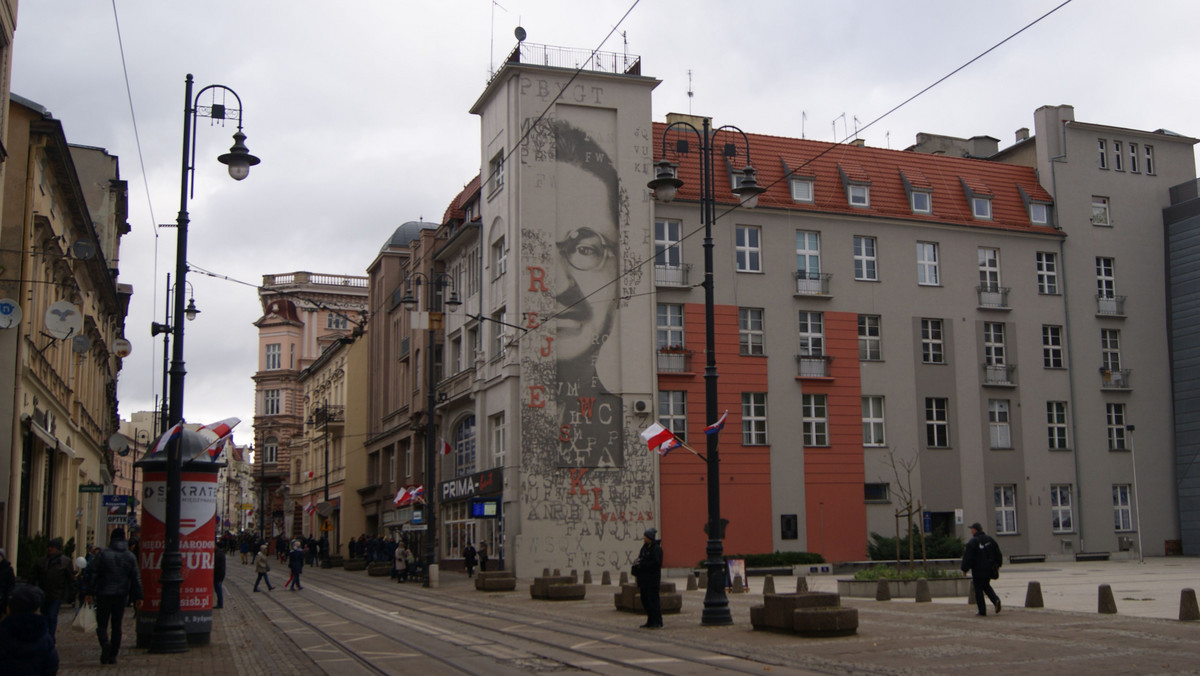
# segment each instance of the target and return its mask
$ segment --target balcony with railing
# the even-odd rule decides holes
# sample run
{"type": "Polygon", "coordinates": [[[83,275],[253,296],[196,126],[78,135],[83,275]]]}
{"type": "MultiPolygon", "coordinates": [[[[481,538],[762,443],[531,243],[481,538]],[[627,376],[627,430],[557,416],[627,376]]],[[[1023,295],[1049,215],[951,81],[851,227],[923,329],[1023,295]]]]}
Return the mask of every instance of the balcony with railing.
{"type": "Polygon", "coordinates": [[[978,301],[978,306],[981,309],[998,310],[1009,310],[1008,299],[1010,288],[993,285],[982,285],[977,287],[978,301]]]}
{"type": "Polygon", "coordinates": [[[1106,296],[1096,295],[1097,305],[1096,315],[1099,316],[1124,318],[1125,314],[1124,306],[1126,298],[1125,296],[1106,296]]]}
{"type": "Polygon", "coordinates": [[[660,373],[688,373],[691,369],[692,352],[686,349],[677,347],[659,348],[657,355],[657,371],[660,373]]]}
{"type": "Polygon", "coordinates": [[[821,297],[830,297],[830,282],[832,274],[812,272],[801,270],[795,271],[796,285],[796,295],[800,296],[821,297]]]}
{"type": "Polygon", "coordinates": [[[1101,385],[1102,390],[1109,390],[1124,391],[1131,390],[1131,370],[1127,369],[1111,370],[1104,367],[1100,367],[1101,385]]]}
{"type": "MultiPolygon", "coordinates": [[[[521,41],[507,57],[506,63],[519,63],[576,70],[577,69],[616,74],[640,75],[640,56],[624,53],[602,52],[537,44],[521,41]]],[[[489,78],[489,83],[497,75],[498,71],[489,78]]]]}
{"type": "Polygon", "coordinates": [[[688,281],[690,268],[690,264],[685,264],[681,265],[655,265],[655,282],[657,286],[664,287],[684,287],[688,286],[688,281]]]}
{"type": "Polygon", "coordinates": [[[1015,386],[1014,374],[1016,366],[1012,364],[993,364],[983,363],[983,385],[987,386],[1006,387],[1011,387],[1015,386]]]}
{"type": "Polygon", "coordinates": [[[797,378],[829,378],[829,365],[832,361],[832,357],[825,355],[796,355],[797,373],[797,378]]]}

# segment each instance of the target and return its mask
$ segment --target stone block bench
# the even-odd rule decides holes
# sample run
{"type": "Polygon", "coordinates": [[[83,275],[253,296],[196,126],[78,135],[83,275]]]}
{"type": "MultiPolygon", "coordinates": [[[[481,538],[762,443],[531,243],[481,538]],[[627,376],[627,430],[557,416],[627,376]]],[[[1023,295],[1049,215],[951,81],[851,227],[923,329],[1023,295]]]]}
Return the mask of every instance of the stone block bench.
{"type": "Polygon", "coordinates": [[[348,571],[361,571],[366,569],[367,565],[367,561],[363,559],[354,558],[356,559],[348,559],[344,561],[343,568],[348,571]]]}
{"type": "Polygon", "coordinates": [[[824,592],[798,592],[792,593],[764,595],[764,604],[751,607],[751,622],[753,629],[794,633],[806,637],[831,637],[853,635],[858,631],[858,609],[841,607],[839,594],[824,592]]]}
{"type": "Polygon", "coordinates": [[[1110,557],[1110,552],[1079,552],[1075,554],[1075,561],[1108,561],[1110,557]]]}
{"type": "Polygon", "coordinates": [[[1046,555],[1042,554],[1026,554],[1024,555],[1009,555],[1009,561],[1011,564],[1032,563],[1043,563],[1046,559],[1046,555]]]}
{"type": "Polygon", "coordinates": [[[551,576],[535,577],[530,587],[531,598],[546,600],[581,600],[585,598],[586,592],[586,585],[574,582],[572,576],[551,576]]]}
{"type": "Polygon", "coordinates": [[[478,571],[475,576],[475,589],[481,591],[511,591],[515,590],[516,584],[516,579],[515,574],[511,571],[478,571]]]}
{"type": "Polygon", "coordinates": [[[393,568],[393,564],[386,562],[376,562],[368,565],[367,568],[368,575],[372,577],[383,577],[391,575],[393,568]]]}
{"type": "MultiPolygon", "coordinates": [[[[614,593],[614,603],[617,610],[627,612],[642,614],[646,612],[641,603],[639,588],[636,584],[627,583],[622,585],[619,592],[614,593]]],[[[676,614],[681,612],[683,597],[682,593],[677,592],[675,582],[660,582],[660,597],[662,614],[676,614]]]]}

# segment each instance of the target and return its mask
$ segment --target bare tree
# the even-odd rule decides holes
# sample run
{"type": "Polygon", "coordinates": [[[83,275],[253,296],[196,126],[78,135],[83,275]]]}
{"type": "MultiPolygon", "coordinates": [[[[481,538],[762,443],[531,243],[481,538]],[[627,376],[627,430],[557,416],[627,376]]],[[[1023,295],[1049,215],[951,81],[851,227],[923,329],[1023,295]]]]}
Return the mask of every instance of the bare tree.
{"type": "MultiPolygon", "coordinates": [[[[922,512],[922,502],[916,498],[912,485],[912,474],[919,465],[920,450],[911,457],[902,459],[898,458],[894,450],[889,449],[888,458],[896,482],[896,492],[901,502],[894,513],[896,534],[896,566],[900,567],[900,542],[899,529],[901,517],[906,519],[908,543],[908,557],[910,568],[915,566],[915,558],[913,535],[913,518],[922,512]]],[[[922,527],[920,536],[921,556],[923,566],[927,565],[927,557],[924,533],[922,527]]]]}

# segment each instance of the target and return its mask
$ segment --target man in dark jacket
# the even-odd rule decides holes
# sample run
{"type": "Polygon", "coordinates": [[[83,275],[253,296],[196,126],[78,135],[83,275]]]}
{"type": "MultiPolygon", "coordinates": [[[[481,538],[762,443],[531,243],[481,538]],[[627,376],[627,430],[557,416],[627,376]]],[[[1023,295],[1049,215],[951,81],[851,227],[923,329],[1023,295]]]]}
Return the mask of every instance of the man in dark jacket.
{"type": "Polygon", "coordinates": [[[11,612],[0,624],[0,674],[27,674],[39,676],[52,676],[58,672],[59,657],[43,617],[37,613],[44,600],[44,593],[36,587],[25,584],[16,584],[10,599],[11,612]]]}
{"type": "Polygon", "coordinates": [[[36,563],[31,581],[41,589],[44,595],[41,611],[52,641],[55,641],[57,622],[61,606],[64,601],[73,601],[75,597],[74,583],[75,577],[72,561],[62,553],[63,543],[62,538],[52,538],[47,545],[46,556],[36,563]]]}
{"type": "Polygon", "coordinates": [[[226,554],[225,550],[221,548],[217,548],[214,554],[213,581],[216,600],[215,609],[219,609],[223,608],[223,583],[226,576],[226,554]]]}
{"type": "Polygon", "coordinates": [[[633,566],[633,572],[639,588],[641,603],[647,614],[647,622],[641,628],[661,628],[663,625],[660,596],[661,571],[663,560],[663,553],[657,538],[657,529],[649,528],[644,532],[643,545],[633,566]]]}
{"type": "Polygon", "coordinates": [[[96,634],[101,646],[101,664],[115,664],[122,640],[122,622],[125,609],[130,599],[134,600],[135,608],[140,609],[142,604],[142,588],[138,563],[135,557],[129,550],[123,529],[117,528],[112,531],[108,548],[104,549],[88,567],[88,587],[90,594],[86,601],[94,595],[96,603],[96,634]]]}
{"type": "Polygon", "coordinates": [[[285,584],[285,589],[297,590],[304,589],[300,584],[300,578],[305,562],[305,551],[301,542],[297,539],[293,544],[292,550],[288,553],[288,563],[291,574],[287,584],[285,584]]]}
{"type": "Polygon", "coordinates": [[[961,568],[964,573],[971,573],[979,616],[986,616],[985,596],[993,602],[996,614],[1001,612],[1001,600],[991,586],[991,580],[998,576],[998,571],[1003,557],[995,540],[986,534],[979,523],[974,523],[970,526],[972,537],[965,546],[961,568]]]}

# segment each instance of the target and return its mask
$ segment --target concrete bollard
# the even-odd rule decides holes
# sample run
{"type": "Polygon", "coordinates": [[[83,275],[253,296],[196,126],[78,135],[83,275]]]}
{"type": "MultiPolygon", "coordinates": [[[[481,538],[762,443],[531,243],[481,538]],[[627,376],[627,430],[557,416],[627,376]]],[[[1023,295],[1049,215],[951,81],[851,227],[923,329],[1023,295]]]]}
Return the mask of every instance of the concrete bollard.
{"type": "Polygon", "coordinates": [[[1110,585],[1105,584],[1099,586],[1098,603],[1098,612],[1102,614],[1117,614],[1117,609],[1112,591],[1110,585]]]}
{"type": "Polygon", "coordinates": [[[584,570],[583,584],[592,584],[593,582],[592,574],[590,570],[584,570]]]}
{"type": "Polygon", "coordinates": [[[601,584],[607,586],[611,586],[612,582],[611,575],[610,571],[605,570],[602,574],[602,579],[601,584]]]}
{"type": "Polygon", "coordinates": [[[765,578],[762,592],[765,596],[765,594],[776,594],[775,587],[773,576],[768,574],[765,578]]]}
{"type": "Polygon", "coordinates": [[[806,576],[801,576],[797,579],[796,592],[801,593],[808,592],[809,590],[806,576]]]}
{"type": "Polygon", "coordinates": [[[688,576],[687,583],[687,591],[696,591],[698,588],[698,577],[695,573],[688,576]]]}
{"type": "Polygon", "coordinates": [[[548,568],[543,568],[542,575],[542,577],[549,577],[550,575],[550,569],[548,568]]]}
{"type": "Polygon", "coordinates": [[[737,594],[744,593],[745,591],[744,583],[741,575],[734,575],[731,592],[737,594]]]}
{"type": "Polygon", "coordinates": [[[1028,585],[1024,608],[1044,608],[1043,598],[1040,583],[1036,581],[1030,581],[1028,585]]]}
{"type": "Polygon", "coordinates": [[[559,568],[555,568],[553,571],[553,576],[555,577],[559,577],[561,576],[561,572],[559,568]]]}
{"type": "Polygon", "coordinates": [[[915,601],[918,603],[932,602],[932,597],[928,581],[926,578],[917,579],[915,597],[915,601]]]}
{"type": "Polygon", "coordinates": [[[877,581],[877,587],[875,599],[877,601],[891,601],[890,587],[887,580],[881,579],[877,581]]]}
{"type": "Polygon", "coordinates": [[[1181,593],[1179,617],[1179,621],[1195,621],[1200,620],[1200,607],[1197,602],[1197,597],[1194,589],[1188,588],[1184,588],[1181,593]]]}
{"type": "Polygon", "coordinates": [[[707,571],[703,571],[699,573],[698,580],[698,585],[700,589],[707,589],[708,581],[707,571]]]}
{"type": "Polygon", "coordinates": [[[570,576],[572,584],[578,584],[579,577],[577,569],[572,569],[570,576]]]}
{"type": "Polygon", "coordinates": [[[620,585],[624,585],[628,583],[628,572],[624,571],[620,573],[619,581],[620,585]]]}

